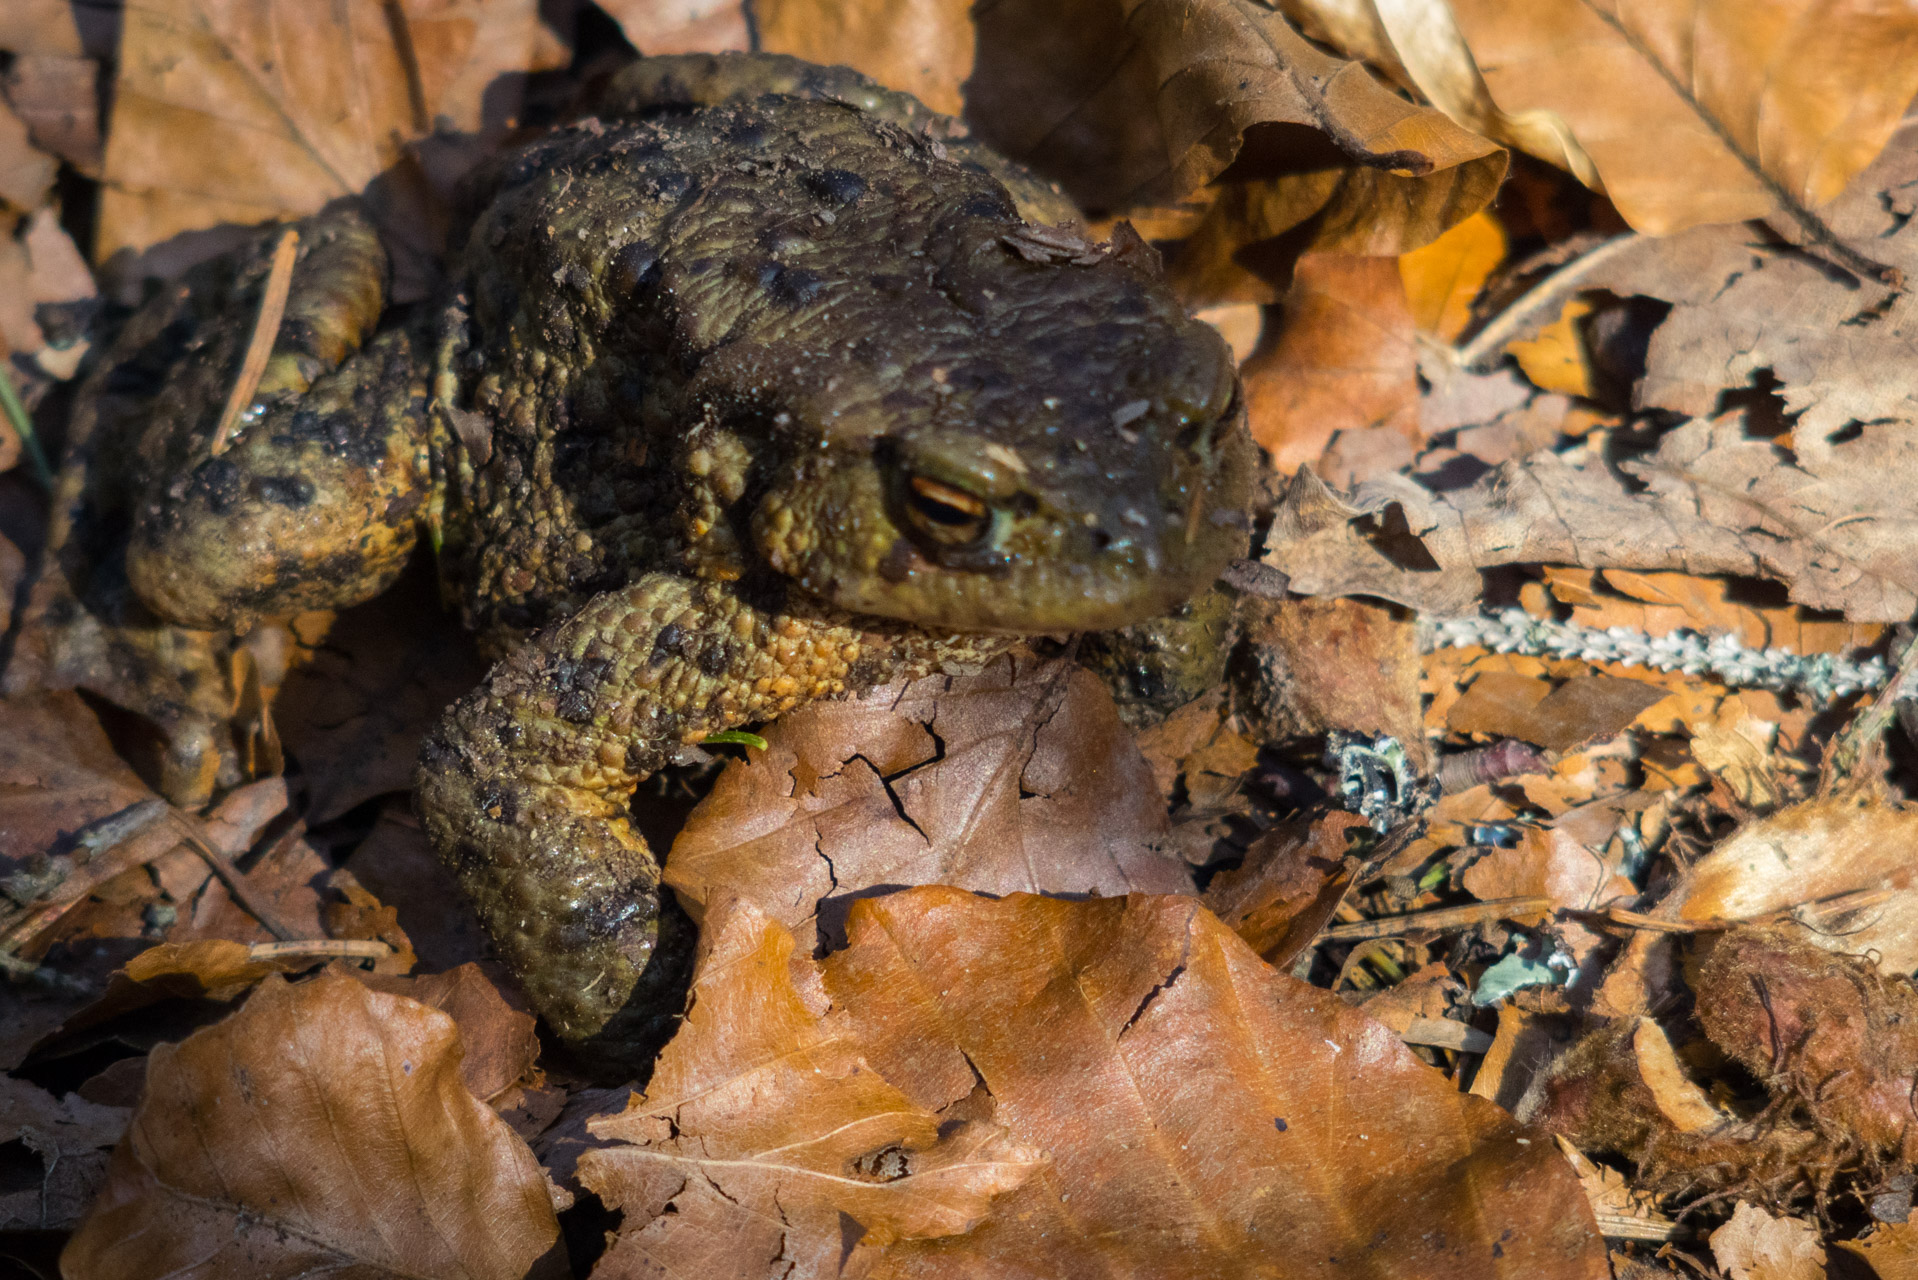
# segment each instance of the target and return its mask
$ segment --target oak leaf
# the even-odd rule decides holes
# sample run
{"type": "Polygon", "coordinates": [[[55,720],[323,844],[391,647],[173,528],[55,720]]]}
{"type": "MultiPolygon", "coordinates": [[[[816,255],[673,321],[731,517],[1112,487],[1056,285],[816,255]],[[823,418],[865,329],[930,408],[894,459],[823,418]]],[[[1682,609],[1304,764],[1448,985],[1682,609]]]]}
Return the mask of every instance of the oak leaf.
{"type": "Polygon", "coordinates": [[[408,999],[376,992],[335,971],[296,986],[270,976],[234,1016],[150,1055],[145,1095],[113,1159],[108,1184],[62,1255],[63,1274],[78,1280],[155,1276],[265,1280],[336,1270],[358,1275],[518,1279],[558,1236],[544,1177],[526,1146],[460,1081],[460,1037],[451,1017],[408,999]]]}

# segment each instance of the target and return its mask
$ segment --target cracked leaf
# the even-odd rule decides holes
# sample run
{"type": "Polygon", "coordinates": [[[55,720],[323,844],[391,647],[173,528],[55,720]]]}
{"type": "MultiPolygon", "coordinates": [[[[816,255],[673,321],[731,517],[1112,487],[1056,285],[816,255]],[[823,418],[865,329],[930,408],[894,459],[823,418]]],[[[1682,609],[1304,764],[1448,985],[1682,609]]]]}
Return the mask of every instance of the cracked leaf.
{"type": "Polygon", "coordinates": [[[1918,538],[1918,425],[1869,423],[1847,438],[1809,450],[1747,435],[1739,413],[1690,421],[1666,433],[1653,453],[1619,467],[1644,487],[1640,493],[1582,446],[1562,453],[1540,452],[1503,464],[1468,490],[1437,496],[1403,475],[1360,484],[1348,504],[1305,472],[1295,479],[1278,513],[1266,562],[1286,573],[1300,594],[1372,594],[1443,616],[1476,610],[1480,587],[1477,569],[1499,564],[1534,563],[1764,577],[1787,583],[1794,603],[1841,612],[1851,621],[1902,621],[1918,608],[1918,563],[1909,552],[1918,538]]]}
{"type": "Polygon", "coordinates": [[[1415,1058],[1390,1030],[1326,992],[1276,973],[1194,899],[1142,895],[1076,902],[1022,895],[994,901],[938,886],[858,902],[851,915],[849,946],[819,964],[834,1010],[844,1010],[868,1064],[918,1104],[950,1116],[989,1116],[1018,1142],[1046,1149],[1052,1161],[965,1236],[902,1242],[872,1261],[877,1276],[1347,1276],[1360,1255],[1370,1273],[1432,1277],[1604,1277],[1604,1253],[1575,1176],[1554,1151],[1491,1104],[1462,1094],[1415,1058]]]}
{"type": "Polygon", "coordinates": [[[849,1245],[878,1249],[899,1240],[962,1234],[984,1216],[992,1199],[1024,1183],[1044,1163],[1040,1152],[1009,1141],[1002,1126],[974,1119],[948,1127],[871,1069],[844,1013],[828,1010],[814,962],[795,954],[793,934],[749,902],[735,898],[714,908],[703,931],[689,1017],[661,1059],[644,1095],[632,1095],[624,1111],[587,1122],[590,1132],[613,1145],[587,1150],[578,1159],[579,1179],[625,1217],[621,1233],[593,1273],[602,1280],[697,1271],[749,1280],[754,1276],[837,1277],[849,1245]]]}
{"type": "Polygon", "coordinates": [[[1167,832],[1164,801],[1149,769],[1098,681],[1081,669],[1024,656],[1000,661],[975,676],[933,678],[883,687],[858,700],[816,703],[766,729],[769,749],[727,769],[674,844],[664,876],[696,915],[726,893],[739,892],[803,937],[819,924],[832,934],[852,897],[876,886],[945,883],[998,894],[1020,891],[1114,894],[1131,891],[1190,892],[1183,863],[1153,847],[1167,832]]]}

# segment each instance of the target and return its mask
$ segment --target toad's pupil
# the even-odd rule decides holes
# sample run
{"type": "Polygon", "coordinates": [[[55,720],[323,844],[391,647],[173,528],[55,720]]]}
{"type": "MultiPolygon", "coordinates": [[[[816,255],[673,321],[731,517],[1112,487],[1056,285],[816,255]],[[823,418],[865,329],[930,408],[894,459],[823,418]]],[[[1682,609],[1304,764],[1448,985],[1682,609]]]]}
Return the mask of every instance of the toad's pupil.
{"type": "Polygon", "coordinates": [[[922,477],[912,477],[910,484],[915,496],[914,508],[933,522],[948,526],[970,526],[982,521],[987,513],[986,503],[968,492],[922,477]]]}

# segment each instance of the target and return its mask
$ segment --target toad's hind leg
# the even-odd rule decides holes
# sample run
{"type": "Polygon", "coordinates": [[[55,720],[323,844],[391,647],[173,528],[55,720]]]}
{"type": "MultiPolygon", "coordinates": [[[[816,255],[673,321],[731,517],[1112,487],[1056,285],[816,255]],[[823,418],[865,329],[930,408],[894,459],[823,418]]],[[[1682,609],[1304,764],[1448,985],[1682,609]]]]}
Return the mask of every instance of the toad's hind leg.
{"type": "Polygon", "coordinates": [[[383,311],[386,258],[374,230],[354,206],[344,204],[298,224],[302,247],[286,311],[251,410],[223,438],[222,411],[259,303],[252,291],[215,326],[201,353],[171,375],[137,449],[147,473],[135,480],[134,518],[126,552],[127,579],[156,614],[182,626],[243,631],[261,616],[344,606],[369,598],[397,578],[414,544],[432,486],[425,408],[426,367],[416,336],[404,329],[388,331],[362,346],[383,311]]]}
{"type": "Polygon", "coordinates": [[[855,690],[900,672],[923,670],[937,643],[917,632],[864,630],[848,617],[814,606],[787,610],[748,603],[732,586],[655,573],[619,591],[605,593],[495,666],[482,686],[451,710],[423,747],[416,797],[425,828],[536,1009],[566,1038],[618,1056],[656,1042],[650,1028],[677,1008],[661,1009],[662,966],[652,962],[659,929],[659,865],[626,816],[626,803],[639,781],[670,761],[680,747],[732,726],[771,718],[802,702],[855,690]]]}

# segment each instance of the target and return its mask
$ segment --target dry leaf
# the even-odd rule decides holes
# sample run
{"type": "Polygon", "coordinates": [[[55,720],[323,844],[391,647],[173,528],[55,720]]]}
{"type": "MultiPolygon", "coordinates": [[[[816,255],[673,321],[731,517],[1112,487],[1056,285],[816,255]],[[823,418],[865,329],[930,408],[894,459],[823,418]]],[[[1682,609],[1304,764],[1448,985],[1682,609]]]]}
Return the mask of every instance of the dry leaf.
{"type": "Polygon", "coordinates": [[[1335,809],[1313,821],[1293,818],[1260,835],[1247,849],[1241,866],[1216,874],[1204,894],[1205,905],[1271,965],[1284,971],[1327,923],[1351,886],[1352,872],[1344,866],[1352,833],[1370,829],[1361,815],[1335,809]]]}
{"type": "Polygon", "coordinates": [[[491,1099],[532,1072],[539,1052],[535,1018],[516,1004],[509,1003],[497,982],[476,964],[468,963],[448,972],[409,977],[375,974],[353,975],[371,989],[406,998],[449,1015],[457,1027],[461,1046],[460,1075],[468,1091],[481,1100],[491,1099]]]}
{"type": "Polygon", "coordinates": [[[1838,1249],[1863,1261],[1870,1267],[1877,1280],[1918,1280],[1918,1221],[1879,1224],[1864,1240],[1835,1242],[1838,1249]]]}
{"type": "Polygon", "coordinates": [[[827,65],[847,65],[883,85],[908,92],[935,111],[957,117],[965,106],[959,90],[972,72],[974,38],[970,0],[895,0],[880,4],[841,3],[837,0],[754,0],[753,13],[758,48],[827,65]]]}
{"type": "Polygon", "coordinates": [[[1423,730],[1419,687],[1420,661],[1415,624],[1401,612],[1366,601],[1343,599],[1289,599],[1276,605],[1248,637],[1256,654],[1265,720],[1258,733],[1267,739],[1295,734],[1316,735],[1333,729],[1397,738],[1416,770],[1422,773],[1429,768],[1429,751],[1423,730]]]}
{"type": "MultiPolygon", "coordinates": [[[[8,873],[22,871],[27,860],[62,849],[83,827],[155,796],[115,752],[93,713],[77,694],[70,691],[0,700],[0,859],[6,859],[8,873]]],[[[177,843],[177,835],[155,834],[166,842],[156,853],[177,843]]]]}
{"type": "Polygon", "coordinates": [[[1817,1226],[1803,1219],[1776,1216],[1740,1200],[1730,1221],[1712,1232],[1709,1242],[1714,1257],[1732,1280],[1826,1280],[1825,1253],[1817,1226]]]}
{"type": "Polygon", "coordinates": [[[249,6],[196,0],[188,5],[126,8],[106,156],[96,261],[220,223],[248,224],[312,213],[333,198],[354,195],[400,159],[405,143],[431,133],[442,119],[450,130],[499,132],[516,106],[492,86],[500,76],[563,64],[565,54],[542,25],[533,0],[413,0],[408,5],[356,0],[326,10],[284,0],[249,6]],[[394,21],[402,21],[410,48],[404,53],[395,38],[394,21]],[[417,83],[409,88],[408,61],[417,69],[417,83]]]}
{"type": "Polygon", "coordinates": [[[1075,902],[1018,895],[997,902],[934,886],[856,904],[848,947],[822,962],[826,991],[853,1023],[869,1064],[923,1106],[969,1115],[988,1113],[1018,1141],[1046,1148],[1053,1162],[966,1236],[895,1247],[875,1275],[1222,1275],[1285,1263],[1286,1275],[1344,1275],[1358,1252],[1378,1271],[1435,1276],[1604,1276],[1602,1252],[1569,1169],[1489,1104],[1461,1095],[1415,1059],[1391,1032],[1324,992],[1278,975],[1191,899],[1141,897],[1075,902]]]}
{"type": "Polygon", "coordinates": [[[150,1055],[146,1094],[113,1161],[108,1185],[61,1257],[64,1274],[96,1280],[161,1274],[253,1280],[334,1270],[355,1275],[518,1279],[558,1236],[543,1177],[529,1149],[460,1082],[458,1032],[448,1015],[329,972],[297,987],[270,977],[234,1016],[150,1055]]]}
{"type": "Polygon", "coordinates": [[[1171,269],[1192,304],[1272,300],[1270,280],[1281,280],[1290,257],[1305,248],[1359,255],[1393,255],[1430,240],[1487,203],[1504,172],[1505,153],[1431,109],[1412,105],[1373,79],[1361,65],[1332,58],[1302,38],[1281,16],[1246,0],[1084,0],[1069,6],[1003,0],[979,9],[976,70],[968,84],[968,119],[992,145],[1061,182],[1082,207],[1103,211],[1174,200],[1225,174],[1226,179],[1171,269]],[[1270,263],[1259,261],[1263,246],[1297,227],[1304,230],[1270,263]]]}
{"type": "Polygon", "coordinates": [[[1493,270],[1504,260],[1508,243],[1502,226],[1489,214],[1481,211],[1451,228],[1435,240],[1398,258],[1398,267],[1416,329],[1443,342],[1454,342],[1471,322],[1472,306],[1493,270]]]}
{"type": "Polygon", "coordinates": [[[0,1075],[0,1197],[0,1232],[73,1229],[104,1179],[110,1150],[125,1131],[129,1113],[125,1108],[97,1105],[73,1094],[59,1099],[29,1081],[0,1075]]]}
{"type": "Polygon", "coordinates": [[[1549,109],[1565,122],[1625,220],[1640,230],[1661,235],[1700,223],[1733,222],[1783,211],[1799,216],[1828,202],[1878,153],[1918,88],[1918,15],[1906,8],[1849,0],[1785,0],[1762,7],[1702,0],[1638,6],[1613,0],[1451,0],[1453,12],[1497,103],[1509,112],[1549,109]]]}
{"type": "Polygon", "coordinates": [[[354,851],[344,867],[394,911],[421,964],[431,970],[450,969],[481,957],[488,947],[476,917],[451,875],[438,860],[410,809],[410,798],[391,801],[382,810],[371,834],[354,851]]]}
{"type": "MultiPolygon", "coordinates": [[[[1653,333],[1635,403],[1690,414],[1714,413],[1724,392],[1764,383],[1758,371],[1770,371],[1785,413],[1796,417],[1792,441],[1803,462],[1819,463],[1827,438],[1854,423],[1918,422],[1918,390],[1905,368],[1918,330],[1918,300],[1911,294],[1830,266],[1828,248],[1781,243],[1743,227],[1703,227],[1668,239],[1636,238],[1616,242],[1567,270],[1582,277],[1577,287],[1653,297],[1672,303],[1674,308],[1653,333]]],[[[1911,225],[1918,170],[1918,117],[1904,121],[1885,153],[1824,214],[1834,234],[1879,262],[1918,280],[1918,228],[1911,225]]]]}
{"type": "Polygon", "coordinates": [[[4,85],[6,100],[26,126],[35,146],[60,158],[87,177],[99,178],[103,147],[99,107],[99,64],[91,58],[43,54],[16,56],[5,74],[4,85]]]}
{"type": "Polygon", "coordinates": [[[679,53],[744,51],[752,47],[751,31],[742,0],[607,0],[601,7],[619,23],[625,36],[642,54],[653,56],[679,53]]]}
{"type": "Polygon", "coordinates": [[[1747,809],[1760,812],[1776,807],[1785,799],[1781,780],[1789,770],[1788,765],[1772,753],[1778,727],[1776,723],[1760,720],[1739,699],[1726,699],[1713,719],[1698,722],[1692,726],[1691,751],[1697,762],[1721,782],[1747,809]]]}
{"type": "Polygon", "coordinates": [[[1594,309],[1594,304],[1576,296],[1565,303],[1557,319],[1539,331],[1535,337],[1511,341],[1506,348],[1532,383],[1545,391],[1589,398],[1595,394],[1595,379],[1581,325],[1594,309]]]}
{"type": "Polygon", "coordinates": [[[977,1121],[948,1128],[869,1068],[844,1016],[827,1012],[812,964],[795,958],[793,934],[742,899],[730,899],[709,914],[693,982],[693,1007],[642,1094],[633,1097],[623,1112],[588,1122],[593,1135],[618,1142],[579,1157],[579,1180],[626,1217],[619,1237],[594,1273],[608,1279],[696,1270],[730,1276],[837,1276],[849,1245],[883,1248],[897,1240],[963,1234],[985,1215],[991,1200],[1026,1182],[1044,1163],[1040,1152],[1009,1142],[1001,1126],[977,1121]]]}
{"type": "Polygon", "coordinates": [[[1918,864],[1910,853],[1918,843],[1918,810],[1864,797],[1831,797],[1806,801],[1746,825],[1690,867],[1658,912],[1668,918],[1692,921],[1749,919],[1804,906],[1806,917],[1821,926],[1809,939],[1841,953],[1875,952],[1885,972],[1908,974],[1918,968],[1918,864]],[[1848,911],[1844,895],[1861,895],[1848,911]],[[1808,905],[1829,901],[1831,906],[1821,911],[1808,905]]]}
{"type": "MultiPolygon", "coordinates": [[[[1555,1140],[1575,1169],[1602,1231],[1610,1238],[1641,1239],[1669,1239],[1677,1232],[1676,1224],[1655,1209],[1649,1197],[1634,1191],[1624,1174],[1610,1167],[1595,1164],[1560,1135],[1555,1140]]],[[[1616,1280],[1625,1280],[1624,1276],[1615,1272],[1616,1280]]],[[[1501,1034],[1505,1012],[1501,1011],[1501,1034]]]]}
{"type": "Polygon", "coordinates": [[[57,168],[57,159],[32,145],[27,124],[4,100],[0,100],[0,199],[20,210],[29,211],[39,208],[45,201],[51,189],[57,168]]]}
{"type": "Polygon", "coordinates": [[[1242,374],[1250,430],[1280,471],[1291,472],[1303,463],[1316,463],[1336,433],[1383,426],[1415,441],[1419,438],[1417,365],[1412,318],[1395,260],[1312,254],[1299,261],[1276,333],[1245,363],[1242,374]]]}
{"type": "Polygon", "coordinates": [[[1909,553],[1918,533],[1918,430],[1897,424],[1871,424],[1817,451],[1794,453],[1746,432],[1736,412],[1715,421],[1693,420],[1666,433],[1655,452],[1618,465],[1645,488],[1633,493],[1605,463],[1584,449],[1537,453],[1500,467],[1469,489],[1437,496],[1405,476],[1362,483],[1349,504],[1332,495],[1316,477],[1296,476],[1276,518],[1265,561],[1289,576],[1292,590],[1302,594],[1373,594],[1442,616],[1477,610],[1480,567],[1512,563],[1547,563],[1767,577],[1786,583],[1798,604],[1841,612],[1854,621],[1901,621],[1918,608],[1918,564],[1909,553]]]}
{"type": "Polygon", "coordinates": [[[815,914],[830,937],[850,900],[878,885],[946,883],[993,893],[1024,891],[1103,894],[1190,891],[1186,866],[1153,846],[1167,831],[1163,797],[1099,682],[1083,670],[1026,656],[1000,660],[976,676],[934,678],[883,687],[858,700],[813,704],[767,729],[768,752],[726,770],[673,845],[664,876],[696,917],[712,902],[737,892],[803,937],[812,937],[815,914]]]}

